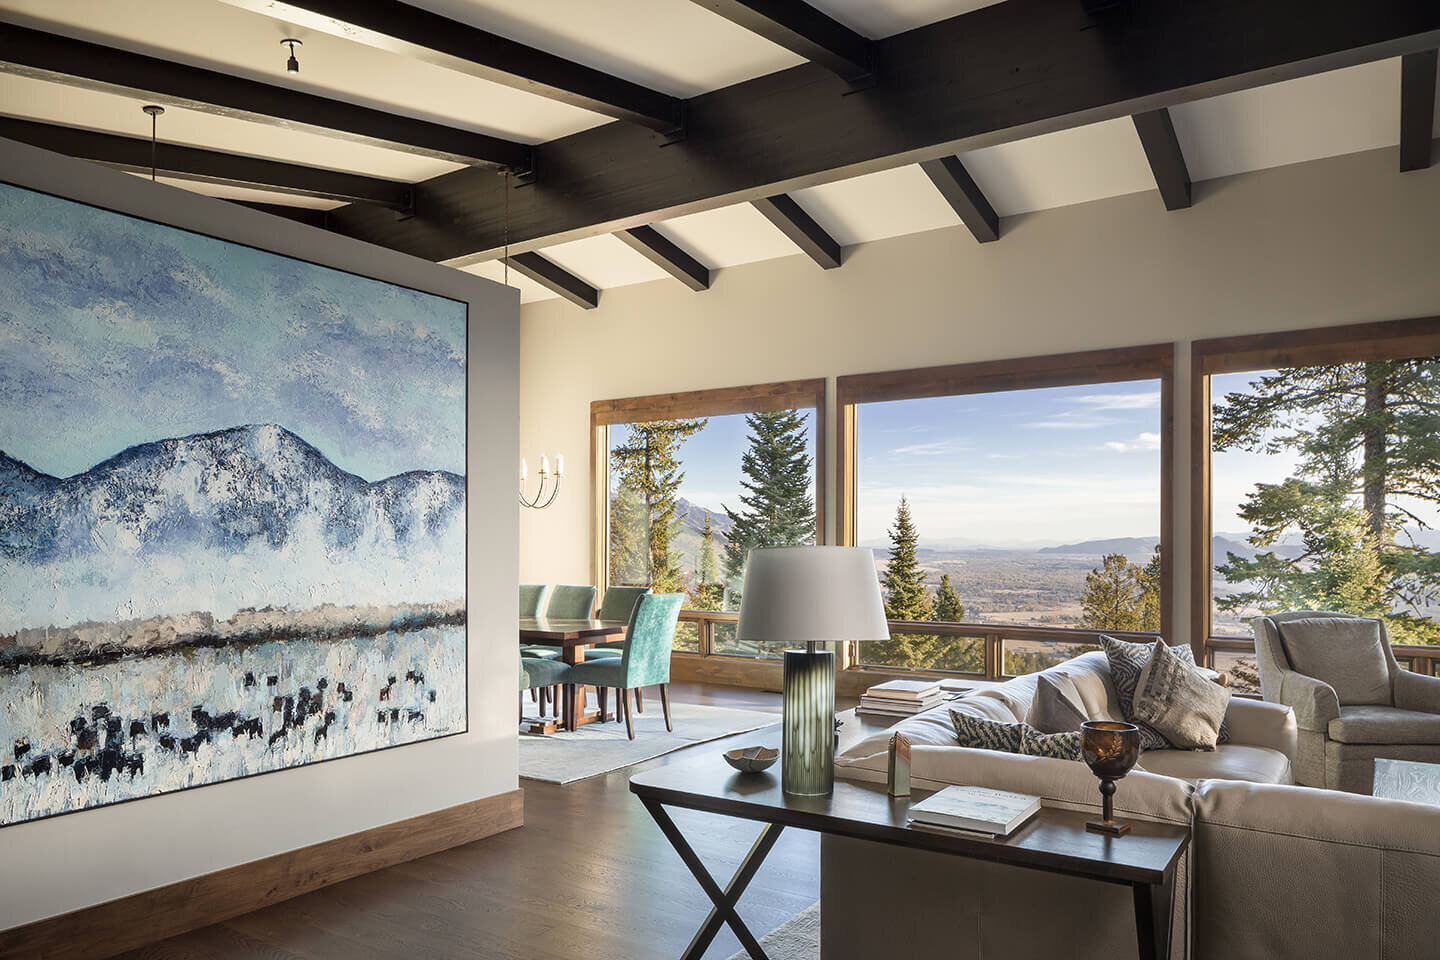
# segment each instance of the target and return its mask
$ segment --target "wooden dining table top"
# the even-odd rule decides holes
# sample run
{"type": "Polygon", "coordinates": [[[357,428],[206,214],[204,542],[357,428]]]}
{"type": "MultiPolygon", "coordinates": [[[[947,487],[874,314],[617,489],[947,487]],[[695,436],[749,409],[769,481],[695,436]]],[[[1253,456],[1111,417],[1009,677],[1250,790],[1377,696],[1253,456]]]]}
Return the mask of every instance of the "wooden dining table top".
{"type": "Polygon", "coordinates": [[[533,618],[521,618],[519,622],[519,640],[530,642],[537,641],[549,644],[588,644],[598,642],[603,638],[624,634],[629,626],[625,620],[533,618]]]}

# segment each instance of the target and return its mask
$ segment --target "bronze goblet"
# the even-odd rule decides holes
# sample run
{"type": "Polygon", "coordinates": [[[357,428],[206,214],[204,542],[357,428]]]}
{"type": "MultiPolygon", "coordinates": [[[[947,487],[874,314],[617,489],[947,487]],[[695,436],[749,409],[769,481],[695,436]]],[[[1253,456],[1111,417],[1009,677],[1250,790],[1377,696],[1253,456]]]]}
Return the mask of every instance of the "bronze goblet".
{"type": "Polygon", "coordinates": [[[1130,824],[1115,823],[1113,816],[1113,797],[1116,791],[1116,781],[1126,776],[1138,760],[1139,750],[1139,730],[1133,723],[1114,721],[1087,721],[1082,724],[1082,737],[1081,748],[1083,759],[1100,781],[1100,791],[1102,795],[1103,821],[1087,821],[1086,830],[1112,836],[1122,836],[1130,831],[1130,824]]]}

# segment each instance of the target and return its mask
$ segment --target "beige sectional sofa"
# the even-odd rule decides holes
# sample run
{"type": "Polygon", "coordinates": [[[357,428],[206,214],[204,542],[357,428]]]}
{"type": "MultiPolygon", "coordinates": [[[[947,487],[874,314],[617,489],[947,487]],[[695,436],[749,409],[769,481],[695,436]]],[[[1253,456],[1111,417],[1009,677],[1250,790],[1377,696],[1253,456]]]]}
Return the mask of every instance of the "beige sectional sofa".
{"type": "MultiPolygon", "coordinates": [[[[1178,868],[1174,903],[1173,958],[1392,958],[1436,955],[1440,923],[1433,899],[1440,886],[1440,808],[1291,786],[1297,735],[1292,712],[1280,705],[1236,698],[1227,715],[1232,741],[1211,752],[1155,751],[1142,755],[1140,766],[1120,783],[1115,799],[1117,817],[1191,824],[1194,842],[1178,868]]],[[[822,957],[826,960],[935,955],[950,958],[1108,958],[1137,956],[1131,895],[1125,887],[854,840],[826,837],[822,841],[822,957]]],[[[967,749],[956,745],[947,714],[950,707],[1005,721],[1024,719],[1036,686],[1033,676],[1008,682],[897,724],[913,742],[912,771],[916,787],[930,789],[962,782],[1041,795],[1049,806],[1098,811],[1097,780],[1082,763],[967,749]]],[[[1051,669],[1071,677],[1090,716],[1119,713],[1103,653],[1090,653],[1051,669]]],[[[854,744],[835,759],[838,777],[883,782],[888,730],[854,744]]]]}

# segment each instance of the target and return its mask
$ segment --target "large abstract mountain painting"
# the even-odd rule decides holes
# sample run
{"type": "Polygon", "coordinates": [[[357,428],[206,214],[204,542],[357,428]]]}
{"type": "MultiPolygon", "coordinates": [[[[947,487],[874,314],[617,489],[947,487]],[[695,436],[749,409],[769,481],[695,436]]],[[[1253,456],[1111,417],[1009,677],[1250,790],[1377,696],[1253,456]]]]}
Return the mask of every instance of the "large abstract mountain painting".
{"type": "Polygon", "coordinates": [[[10,186],[0,185],[0,826],[465,731],[467,722],[465,440],[466,304],[10,186]]]}

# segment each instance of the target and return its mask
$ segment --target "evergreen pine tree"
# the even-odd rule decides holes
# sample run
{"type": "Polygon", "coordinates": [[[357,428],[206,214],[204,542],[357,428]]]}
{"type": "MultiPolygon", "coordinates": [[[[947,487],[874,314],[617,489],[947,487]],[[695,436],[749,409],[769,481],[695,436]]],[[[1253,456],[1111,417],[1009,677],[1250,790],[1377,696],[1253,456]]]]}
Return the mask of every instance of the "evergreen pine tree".
{"type": "Polygon", "coordinates": [[[1140,587],[1140,630],[1148,632],[1159,633],[1162,627],[1161,614],[1161,601],[1162,579],[1160,546],[1157,544],[1149,562],[1139,570],[1137,579],[1140,587]]]}
{"type": "Polygon", "coordinates": [[[1141,629],[1143,613],[1141,570],[1120,553],[1103,555],[1101,567],[1091,571],[1085,578],[1085,590],[1081,599],[1085,625],[1093,629],[1121,631],[1137,631],[1141,629]]]}
{"type": "Polygon", "coordinates": [[[644,503],[637,489],[627,482],[618,482],[610,503],[609,532],[609,583],[613,585],[639,585],[648,582],[648,546],[649,520],[645,513],[644,503]]]}
{"type": "Polygon", "coordinates": [[[1440,440],[1436,412],[1440,404],[1440,357],[1290,368],[1272,372],[1214,406],[1213,449],[1274,453],[1291,449],[1302,457],[1295,473],[1278,484],[1257,484],[1240,512],[1253,528],[1248,542],[1260,551],[1251,559],[1231,553],[1216,569],[1229,582],[1246,588],[1215,603],[1221,609],[1274,611],[1308,607],[1387,617],[1393,641],[1413,643],[1440,643],[1440,629],[1423,613],[1440,598],[1440,556],[1408,540],[1405,526],[1427,526],[1407,505],[1440,503],[1440,440]],[[1273,549],[1284,537],[1296,535],[1304,546],[1300,555],[1281,555],[1273,549]]]}
{"type": "Polygon", "coordinates": [[[685,475],[677,455],[682,443],[707,425],[705,419],[671,419],[629,425],[629,434],[625,441],[611,450],[611,465],[622,490],[627,486],[636,491],[641,507],[640,516],[649,519],[645,569],[647,583],[658,593],[680,592],[685,588],[680,553],[671,544],[677,532],[678,491],[685,475]]]}
{"type": "Polygon", "coordinates": [[[966,614],[966,609],[950,580],[950,575],[942,574],[936,595],[934,617],[935,621],[950,622],[962,622],[966,614]]]}
{"type": "Polygon", "coordinates": [[[719,570],[714,541],[714,530],[711,515],[707,510],[705,514],[701,535],[699,566],[696,572],[696,582],[688,592],[688,605],[690,609],[705,610],[720,610],[723,603],[724,593],[724,584],[719,579],[719,570]]]}
{"type": "Polygon", "coordinates": [[[889,619],[911,621],[926,621],[932,619],[935,611],[934,598],[930,595],[926,582],[926,575],[917,558],[918,532],[913,522],[907,498],[903,494],[897,507],[895,523],[889,532],[892,548],[886,571],[881,580],[885,593],[885,612],[889,619]]]}
{"type": "Polygon", "coordinates": [[[738,591],[748,551],[755,547],[790,546],[813,543],[816,523],[814,498],[811,493],[813,458],[809,452],[809,438],[804,416],[797,410],[752,413],[745,418],[748,429],[748,448],[742,456],[740,510],[724,507],[732,525],[723,550],[725,574],[731,588],[731,606],[738,604],[738,591]]]}

